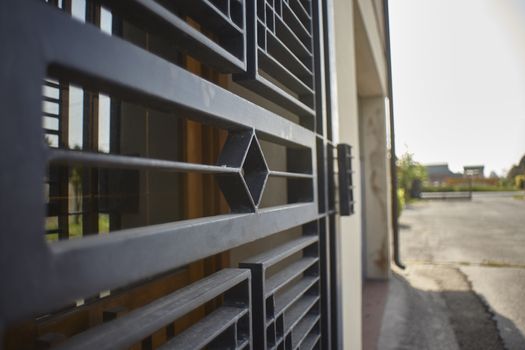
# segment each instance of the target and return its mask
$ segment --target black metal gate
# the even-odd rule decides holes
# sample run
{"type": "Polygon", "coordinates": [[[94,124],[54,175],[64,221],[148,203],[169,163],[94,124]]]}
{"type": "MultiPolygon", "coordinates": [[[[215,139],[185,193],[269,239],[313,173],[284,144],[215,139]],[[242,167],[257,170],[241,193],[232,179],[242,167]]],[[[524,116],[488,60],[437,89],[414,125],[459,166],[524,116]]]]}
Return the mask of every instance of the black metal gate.
{"type": "MultiPolygon", "coordinates": [[[[0,267],[3,278],[0,295],[0,327],[6,329],[20,320],[43,315],[107,291],[113,291],[177,269],[196,261],[293,229],[297,234],[280,239],[280,243],[240,262],[239,266],[222,268],[122,316],[105,316],[104,322],[60,341],[59,347],[85,349],[152,347],[151,334],[213,300],[216,305],[181,332],[169,328],[161,348],[310,349],[337,349],[341,343],[338,285],[336,186],[336,148],[333,139],[327,42],[330,1],[312,0],[106,0],[82,2],[83,22],[73,18],[78,1],[0,0],[0,99],[2,103],[0,200],[0,267]],[[124,226],[128,213],[143,210],[142,187],[145,182],[149,192],[156,184],[162,184],[160,191],[177,197],[186,183],[175,176],[194,173],[211,174],[227,203],[229,212],[186,219],[170,213],[157,221],[150,219],[168,207],[184,211],[184,202],[161,206],[160,195],[147,207],[148,220],[124,226]],[[215,164],[167,156],[168,152],[178,153],[176,137],[188,137],[173,120],[190,120],[228,133],[215,164]],[[83,130],[76,147],[67,141],[76,130],[63,105],[72,106],[73,95],[81,91],[83,115],[96,115],[80,122],[83,130]],[[257,94],[251,102],[215,83],[212,74],[221,74],[257,94]],[[132,103],[143,105],[150,140],[143,141],[148,152],[133,149],[140,119],[132,103]],[[284,202],[262,207],[263,197],[272,191],[271,179],[282,179],[286,193],[284,202]],[[285,153],[285,168],[274,169],[261,143],[273,144],[285,153]],[[211,73],[194,74],[183,65],[185,54],[207,67],[211,73]],[[147,32],[145,43],[139,43],[134,29],[147,32]],[[72,202],[68,196],[78,186],[80,202],[72,202]],[[272,111],[257,104],[265,99],[269,101],[272,111]],[[56,218],[56,226],[45,227],[50,217],[56,218]],[[101,111],[102,99],[109,98],[105,111],[101,111]],[[73,240],[77,227],[81,237],[73,240]]],[[[345,190],[351,190],[351,183],[345,182],[345,190]]]]}

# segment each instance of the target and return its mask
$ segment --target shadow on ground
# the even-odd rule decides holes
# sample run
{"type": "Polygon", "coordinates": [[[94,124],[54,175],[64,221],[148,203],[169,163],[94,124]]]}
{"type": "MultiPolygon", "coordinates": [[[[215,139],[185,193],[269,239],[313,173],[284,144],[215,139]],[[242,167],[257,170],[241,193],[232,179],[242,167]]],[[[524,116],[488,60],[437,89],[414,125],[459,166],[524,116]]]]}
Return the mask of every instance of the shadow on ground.
{"type": "MultiPolygon", "coordinates": [[[[447,271],[440,270],[419,271],[418,281],[414,282],[413,278],[396,273],[389,282],[388,295],[379,336],[376,344],[372,341],[364,341],[365,349],[378,349],[382,350],[399,349],[457,349],[474,350],[525,349],[525,338],[510,319],[489,310],[477,294],[471,291],[469,283],[465,276],[457,269],[451,268],[447,271]],[[506,331],[514,333],[515,341],[511,344],[505,344],[498,330],[495,316],[500,317],[500,324],[505,323],[506,331]]],[[[365,289],[365,303],[367,298],[365,289]]]]}
{"type": "Polygon", "coordinates": [[[400,221],[399,225],[399,229],[406,230],[410,230],[411,228],[411,226],[407,224],[401,223],[400,221]]]}

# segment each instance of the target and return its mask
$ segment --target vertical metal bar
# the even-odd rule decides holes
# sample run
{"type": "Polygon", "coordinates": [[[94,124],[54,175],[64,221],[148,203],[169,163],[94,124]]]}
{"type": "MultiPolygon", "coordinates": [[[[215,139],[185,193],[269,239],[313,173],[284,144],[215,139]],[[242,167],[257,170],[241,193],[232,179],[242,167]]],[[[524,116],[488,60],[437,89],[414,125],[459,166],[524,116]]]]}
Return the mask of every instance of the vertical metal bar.
{"type": "Polygon", "coordinates": [[[320,266],[321,310],[321,337],[322,349],[332,349],[331,332],[331,319],[330,314],[331,304],[330,257],[330,235],[328,229],[326,217],[324,217],[319,220],[320,266]]]}
{"type": "Polygon", "coordinates": [[[331,143],[327,142],[326,141],[327,163],[327,185],[328,189],[327,206],[329,212],[333,212],[335,209],[335,180],[334,175],[335,177],[334,166],[334,148],[331,143]]]}
{"type": "MultiPolygon", "coordinates": [[[[99,211],[97,198],[99,178],[98,169],[83,167],[82,172],[82,235],[96,234],[99,230],[98,223],[98,215],[99,211]]],[[[98,114],[99,104],[98,93],[84,90],[83,99],[84,104],[83,113],[83,151],[98,151],[98,140],[99,118],[98,114]]],[[[100,5],[88,1],[86,4],[86,22],[91,23],[99,27],[100,25],[100,5]]]]}
{"type": "MultiPolygon", "coordinates": [[[[23,15],[18,11],[13,11],[13,2],[0,1],[0,41],[8,47],[0,56],[0,101],[2,101],[2,126],[0,130],[0,148],[5,151],[0,152],[0,163],[4,170],[0,182],[0,191],[4,196],[0,202],[0,213],[2,213],[2,231],[0,235],[0,275],[4,277],[4,283],[0,289],[0,327],[13,321],[17,314],[30,314],[31,306],[19,301],[21,292],[28,293],[29,299],[38,299],[41,285],[45,284],[47,265],[41,263],[47,255],[45,242],[41,237],[44,225],[45,210],[42,193],[42,182],[45,177],[45,147],[43,143],[42,114],[42,80],[45,76],[46,66],[37,52],[42,46],[38,36],[31,31],[17,32],[17,28],[25,26],[19,22],[23,15]],[[26,281],[22,290],[17,283],[22,280],[26,281]],[[29,212],[32,218],[27,220],[29,212]]],[[[19,6],[33,5],[28,3],[19,6]]]]}
{"type": "Polygon", "coordinates": [[[266,329],[266,304],[264,295],[265,285],[265,277],[262,265],[258,264],[253,266],[251,270],[252,278],[252,296],[253,300],[252,304],[253,318],[252,322],[253,326],[253,333],[254,349],[259,350],[263,350],[267,348],[266,329]]]}
{"type": "Polygon", "coordinates": [[[393,232],[393,258],[396,265],[402,269],[405,269],[405,265],[402,262],[400,257],[399,244],[398,202],[397,197],[397,176],[395,140],[394,113],[392,72],[391,53],[390,28],[389,23],[389,4],[388,0],[383,0],[384,12],[385,29],[386,43],[386,48],[388,72],[388,77],[387,81],[388,85],[389,110],[390,126],[390,159],[391,181],[392,224],[393,232]]]}
{"type": "MultiPolygon", "coordinates": [[[[334,196],[330,178],[329,162],[331,158],[329,154],[329,147],[326,140],[332,137],[331,123],[330,119],[332,115],[330,89],[329,51],[325,44],[328,39],[326,1],[312,1],[312,14],[314,33],[315,100],[316,114],[315,126],[318,137],[316,141],[317,191],[318,206],[320,213],[327,213],[330,209],[331,200],[334,196]]],[[[331,295],[335,290],[335,283],[332,271],[335,252],[328,221],[326,216],[319,220],[321,294],[321,342],[323,350],[335,348],[337,339],[332,331],[338,327],[333,318],[333,309],[332,304],[336,301],[331,295]]]]}
{"type": "MultiPolygon", "coordinates": [[[[122,107],[122,101],[113,97],[110,97],[110,128],[109,153],[120,154],[121,150],[121,129],[122,107]]],[[[115,231],[122,228],[122,217],[118,210],[114,210],[112,209],[109,214],[109,231],[115,231]]],[[[112,16],[111,31],[113,35],[122,37],[123,29],[123,20],[117,16],[112,16]]]]}
{"type": "MultiPolygon", "coordinates": [[[[110,102],[110,132],[109,149],[110,153],[116,154],[120,153],[120,146],[121,116],[121,101],[111,97],[110,102]]],[[[110,208],[109,217],[109,231],[115,231],[122,228],[121,218],[121,214],[116,210],[114,208],[110,208]]],[[[111,175],[108,172],[108,180],[111,175]]],[[[111,189],[109,189],[109,194],[111,193],[111,189]]]]}
{"type": "Polygon", "coordinates": [[[325,73],[325,61],[326,51],[324,45],[324,34],[325,36],[323,17],[323,5],[317,0],[313,0],[313,11],[312,15],[314,40],[313,61],[315,72],[314,76],[315,90],[315,108],[316,112],[315,121],[315,132],[320,135],[325,135],[327,123],[326,120],[329,113],[327,107],[326,101],[327,87],[324,80],[328,77],[325,73]]]}
{"type": "Polygon", "coordinates": [[[245,8],[246,14],[245,18],[246,22],[246,52],[247,72],[250,76],[254,76],[257,74],[258,60],[257,50],[258,44],[258,35],[265,35],[257,32],[257,9],[256,2],[260,1],[262,0],[249,0],[245,2],[245,8]]]}
{"type": "MultiPolygon", "coordinates": [[[[58,173],[59,199],[59,211],[58,222],[59,234],[58,232],[59,239],[65,239],[69,238],[69,171],[69,167],[65,166],[58,166],[58,173]]],[[[65,80],[60,80],[59,83],[59,131],[59,148],[67,149],[69,145],[69,85],[65,80]]]]}
{"type": "Polygon", "coordinates": [[[332,342],[332,348],[337,349],[342,348],[342,336],[343,334],[342,329],[341,298],[341,288],[340,259],[338,255],[340,244],[340,239],[338,223],[335,214],[328,216],[329,221],[330,259],[331,300],[331,320],[332,332],[331,336],[332,342]]]}
{"type": "MultiPolygon", "coordinates": [[[[82,235],[94,234],[98,233],[98,206],[96,196],[98,189],[98,172],[96,168],[84,167],[82,169],[82,235]]],[[[98,94],[84,90],[83,126],[83,151],[96,151],[98,147],[98,94]]]]}
{"type": "Polygon", "coordinates": [[[67,13],[71,14],[71,1],[73,0],[63,0],[63,10],[67,13]]]}

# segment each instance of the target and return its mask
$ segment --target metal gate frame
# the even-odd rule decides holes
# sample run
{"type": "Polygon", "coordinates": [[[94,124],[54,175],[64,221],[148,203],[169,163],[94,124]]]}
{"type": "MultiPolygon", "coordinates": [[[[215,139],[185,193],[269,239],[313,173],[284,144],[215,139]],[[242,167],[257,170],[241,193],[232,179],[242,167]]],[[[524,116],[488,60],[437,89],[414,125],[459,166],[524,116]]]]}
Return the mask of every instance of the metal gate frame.
{"type": "MultiPolygon", "coordinates": [[[[337,220],[334,163],[335,144],[332,137],[329,50],[324,47],[331,34],[322,18],[329,18],[331,1],[314,1],[313,34],[315,81],[315,123],[304,123],[315,132],[281,117],[121,39],[103,34],[97,28],[82,24],[37,1],[1,0],[0,5],[0,40],[3,50],[0,60],[0,99],[2,103],[2,126],[0,135],[2,174],[0,178],[2,228],[0,234],[0,272],[4,279],[0,294],[0,326],[50,310],[72,300],[129,284],[293,227],[315,222],[315,235],[319,237],[320,260],[321,332],[323,348],[338,348],[340,343],[339,285],[337,247],[337,220]],[[174,110],[189,110],[197,120],[227,128],[234,134],[240,131],[255,143],[260,136],[291,148],[298,147],[310,149],[309,173],[277,172],[269,170],[267,175],[311,179],[312,200],[259,210],[257,199],[251,196],[251,205],[236,205],[235,193],[243,182],[242,165],[248,149],[234,162],[209,166],[159,160],[48,149],[44,147],[41,120],[42,83],[48,74],[64,76],[81,84],[152,106],[174,110]],[[42,235],[45,210],[43,203],[42,185],[48,162],[80,163],[101,166],[212,173],[225,180],[221,187],[233,210],[231,214],[124,230],[114,235],[94,236],[48,244],[42,235]],[[136,264],[137,256],[141,257],[141,264],[136,264]]],[[[243,61],[225,59],[228,55],[188,30],[151,0],[130,1],[137,8],[147,9],[152,15],[147,20],[164,20],[164,24],[175,32],[193,35],[190,46],[199,48],[202,57],[234,72],[247,67],[243,61]]],[[[249,13],[245,13],[245,24],[255,23],[249,13]]],[[[235,155],[226,152],[225,158],[235,155]]],[[[290,103],[293,110],[298,103],[290,103]]]]}

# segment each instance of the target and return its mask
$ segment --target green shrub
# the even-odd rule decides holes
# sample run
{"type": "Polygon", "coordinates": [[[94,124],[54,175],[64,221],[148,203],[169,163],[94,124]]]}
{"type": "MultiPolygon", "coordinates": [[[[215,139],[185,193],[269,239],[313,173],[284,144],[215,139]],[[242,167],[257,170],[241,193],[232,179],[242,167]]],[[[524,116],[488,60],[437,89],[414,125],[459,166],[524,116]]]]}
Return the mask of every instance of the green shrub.
{"type": "Polygon", "coordinates": [[[515,182],[515,187],[518,189],[525,189],[525,175],[518,175],[514,178],[515,182]]]}
{"type": "Polygon", "coordinates": [[[397,191],[397,214],[398,218],[399,218],[405,206],[405,193],[404,189],[400,188],[397,191]]]}
{"type": "Polygon", "coordinates": [[[396,162],[397,168],[397,175],[398,179],[397,184],[399,189],[403,189],[404,201],[408,202],[412,199],[411,194],[412,186],[417,180],[421,182],[425,180],[427,176],[426,168],[414,159],[414,155],[406,151],[396,162]]]}

